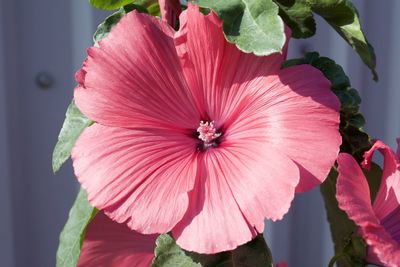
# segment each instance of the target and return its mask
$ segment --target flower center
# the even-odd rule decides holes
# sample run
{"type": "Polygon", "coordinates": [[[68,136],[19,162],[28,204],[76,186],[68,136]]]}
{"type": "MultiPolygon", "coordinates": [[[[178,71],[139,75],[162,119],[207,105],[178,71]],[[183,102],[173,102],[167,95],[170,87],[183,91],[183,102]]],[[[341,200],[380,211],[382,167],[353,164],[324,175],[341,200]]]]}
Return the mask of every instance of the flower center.
{"type": "Polygon", "coordinates": [[[217,132],[217,131],[214,125],[214,121],[208,122],[201,121],[199,126],[197,129],[198,135],[199,133],[198,138],[203,141],[203,144],[205,148],[216,145],[216,139],[221,136],[221,133],[217,132]]]}

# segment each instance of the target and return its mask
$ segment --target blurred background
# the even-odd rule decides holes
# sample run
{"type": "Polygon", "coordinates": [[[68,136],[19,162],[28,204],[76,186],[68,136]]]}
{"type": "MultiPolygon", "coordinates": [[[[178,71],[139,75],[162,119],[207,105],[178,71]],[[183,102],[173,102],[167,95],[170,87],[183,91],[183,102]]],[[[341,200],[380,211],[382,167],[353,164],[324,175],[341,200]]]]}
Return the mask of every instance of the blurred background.
{"type": "MultiPolygon", "coordinates": [[[[67,107],[71,100],[74,86],[74,73],[80,66],[85,56],[85,49],[92,44],[91,37],[96,27],[110,13],[93,9],[86,0],[71,0],[65,1],[43,0],[28,1],[24,0],[0,1],[0,267],[41,267],[54,266],[59,234],[65,222],[79,186],[74,177],[70,162],[65,165],[60,172],[54,175],[51,166],[51,156],[67,107]]],[[[359,10],[362,25],[371,44],[375,47],[378,63],[379,82],[375,84],[369,71],[358,57],[338,35],[330,29],[324,21],[318,19],[316,36],[306,40],[295,40],[291,43],[289,57],[301,56],[306,51],[319,51],[321,55],[330,57],[342,65],[349,76],[354,87],[359,90],[363,100],[362,110],[367,120],[366,128],[370,135],[383,140],[395,149],[395,137],[400,136],[400,88],[398,80],[400,73],[398,66],[400,59],[400,0],[374,1],[353,1],[359,10]]],[[[276,261],[285,259],[291,267],[303,266],[312,267],[326,266],[333,253],[326,216],[318,188],[309,193],[298,195],[288,214],[283,221],[267,224],[265,233],[276,261]]]]}

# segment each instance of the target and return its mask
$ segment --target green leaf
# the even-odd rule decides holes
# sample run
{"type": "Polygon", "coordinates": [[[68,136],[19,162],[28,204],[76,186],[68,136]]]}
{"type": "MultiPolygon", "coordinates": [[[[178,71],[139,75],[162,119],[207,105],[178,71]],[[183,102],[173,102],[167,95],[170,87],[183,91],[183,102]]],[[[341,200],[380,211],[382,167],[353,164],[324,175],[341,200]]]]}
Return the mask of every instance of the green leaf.
{"type": "Polygon", "coordinates": [[[352,125],[357,126],[355,127],[360,128],[364,126],[365,124],[365,120],[362,114],[358,113],[353,114],[349,119],[348,122],[352,125]]]}
{"type": "Polygon", "coordinates": [[[147,7],[148,13],[153,16],[157,16],[159,17],[161,16],[160,11],[160,7],[158,2],[152,4],[147,7]]]}
{"type": "Polygon", "coordinates": [[[366,261],[365,261],[367,254],[367,246],[364,240],[359,235],[355,234],[354,234],[350,237],[349,241],[345,247],[343,253],[346,257],[352,264],[351,266],[354,267],[365,267],[366,265],[366,261]]]}
{"type": "Polygon", "coordinates": [[[175,242],[171,236],[167,234],[163,234],[158,237],[156,241],[155,257],[152,266],[155,267],[201,267],[201,265],[195,262],[188,256],[185,253],[175,242]]]}
{"type": "Polygon", "coordinates": [[[100,40],[101,40],[106,37],[114,26],[119,22],[122,17],[133,10],[136,10],[143,13],[148,13],[147,9],[144,7],[140,5],[134,4],[129,4],[122,7],[116,12],[111,15],[105,19],[105,21],[100,24],[99,25],[93,36],[93,40],[96,45],[100,40]]]}
{"type": "Polygon", "coordinates": [[[283,0],[273,0],[279,7],[279,14],[285,22],[291,29],[293,38],[306,38],[310,37],[314,35],[316,31],[316,24],[311,10],[311,6],[305,1],[283,0]]]}
{"type": "Polygon", "coordinates": [[[124,6],[133,2],[133,0],[89,0],[90,4],[97,8],[105,10],[114,10],[124,6]]]}
{"type": "Polygon", "coordinates": [[[61,130],[58,137],[58,141],[54,149],[52,159],[52,163],[53,171],[56,173],[70,156],[71,151],[77,139],[80,135],[84,129],[91,125],[93,122],[80,112],[73,101],[72,101],[68,108],[66,113],[66,117],[61,130]]]}
{"type": "Polygon", "coordinates": [[[336,91],[346,91],[350,88],[350,83],[349,79],[343,70],[341,66],[337,64],[332,60],[326,57],[320,57],[318,53],[314,52],[306,53],[305,57],[310,64],[322,71],[327,78],[331,81],[332,85],[332,89],[336,91]]]}
{"type": "Polygon", "coordinates": [[[312,11],[324,18],[343,38],[359,55],[365,64],[370,68],[373,75],[373,79],[377,81],[378,77],[376,70],[376,57],[373,48],[367,40],[361,28],[358,14],[356,9],[349,0],[306,0],[311,4],[312,11]]]}
{"type": "Polygon", "coordinates": [[[315,22],[313,17],[313,13],[317,14],[324,18],[339,34],[359,55],[363,61],[371,70],[373,75],[373,79],[377,81],[378,77],[376,70],[376,57],[373,48],[368,42],[361,28],[359,17],[356,9],[349,0],[274,0],[279,7],[279,14],[285,22],[292,30],[292,36],[295,38],[308,38],[315,34],[315,22]]]}
{"type": "Polygon", "coordinates": [[[78,261],[83,240],[87,226],[97,213],[97,209],[92,207],[87,200],[86,192],[82,189],[81,189],[69,213],[69,217],[60,235],[60,241],[59,246],[57,251],[56,262],[56,267],[76,267],[78,261]]]}
{"type": "Polygon", "coordinates": [[[200,7],[213,9],[223,21],[223,29],[226,39],[230,42],[235,44],[241,50],[248,53],[253,53],[257,55],[267,55],[281,51],[285,41],[284,27],[282,19],[278,15],[279,7],[271,0],[233,0],[229,1],[219,0],[194,0],[200,7]]]}
{"type": "Polygon", "coordinates": [[[246,267],[268,267],[272,266],[272,258],[271,253],[262,235],[258,235],[255,239],[239,247],[232,251],[228,251],[216,254],[201,254],[185,251],[176,244],[172,237],[167,234],[160,236],[157,240],[157,245],[155,253],[155,259],[152,266],[155,267],[173,267],[177,266],[200,267],[233,267],[237,266],[246,267]]]}

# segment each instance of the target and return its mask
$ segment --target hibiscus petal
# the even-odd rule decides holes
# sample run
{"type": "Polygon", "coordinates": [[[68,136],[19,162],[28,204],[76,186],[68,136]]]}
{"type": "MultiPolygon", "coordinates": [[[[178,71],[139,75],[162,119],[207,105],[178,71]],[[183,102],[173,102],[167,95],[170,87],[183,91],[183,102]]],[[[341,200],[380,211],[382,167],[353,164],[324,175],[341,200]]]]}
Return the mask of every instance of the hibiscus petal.
{"type": "MultiPolygon", "coordinates": [[[[395,208],[388,214],[382,219],[380,221],[381,224],[396,242],[400,243],[400,206],[398,203],[396,208],[395,208]]],[[[391,197],[390,194],[394,194],[391,191],[389,194],[389,198],[391,197]]],[[[375,213],[377,213],[376,210],[375,213]]]]}
{"type": "Polygon", "coordinates": [[[82,70],[78,72],[77,79],[80,84],[75,90],[74,96],[76,105],[89,118],[104,125],[130,128],[147,127],[159,128],[173,125],[178,128],[196,128],[200,119],[190,92],[187,87],[173,42],[173,31],[168,25],[153,17],[132,11],[121,19],[119,23],[113,28],[108,36],[99,43],[99,47],[93,47],[88,49],[88,57],[85,62],[82,70]]]}
{"type": "Polygon", "coordinates": [[[381,141],[377,140],[371,148],[370,150],[365,153],[364,157],[363,166],[368,169],[372,160],[373,155],[376,150],[379,150],[382,154],[384,158],[384,165],[381,184],[373,205],[376,214],[380,220],[384,220],[388,216],[392,215],[394,210],[400,205],[400,173],[398,159],[396,155],[393,150],[381,141]]]}
{"type": "Polygon", "coordinates": [[[367,262],[380,266],[391,266],[395,267],[400,266],[400,248],[399,244],[395,242],[385,230],[383,227],[368,226],[364,228],[364,232],[363,237],[368,246],[367,249],[367,262]]]}
{"type": "Polygon", "coordinates": [[[257,235],[256,230],[247,222],[234,198],[227,182],[227,173],[223,173],[221,168],[219,159],[211,151],[202,154],[203,167],[193,190],[189,194],[190,201],[187,213],[182,220],[173,230],[173,235],[177,242],[177,244],[186,250],[201,253],[212,254],[236,248],[236,247],[249,241],[257,235]]]}
{"type": "Polygon", "coordinates": [[[371,204],[369,187],[366,178],[354,158],[350,155],[342,152],[338,157],[338,170],[337,191],[336,196],[340,208],[346,212],[349,217],[359,226],[360,233],[365,241],[368,245],[368,259],[369,263],[382,264],[386,266],[399,266],[400,262],[400,249],[389,233],[380,223],[371,204]]]}
{"type": "Polygon", "coordinates": [[[154,257],[155,241],[158,235],[143,235],[131,230],[125,225],[113,221],[101,212],[99,212],[88,226],[85,236],[78,263],[78,267],[96,267],[100,266],[105,267],[143,267],[150,266],[154,257]]]}
{"type": "Polygon", "coordinates": [[[346,153],[340,153],[337,160],[338,162],[338,171],[339,173],[337,181],[337,188],[336,197],[339,203],[339,207],[347,213],[350,219],[352,219],[358,226],[373,225],[378,226],[380,221],[376,217],[372,208],[370,197],[370,190],[366,178],[356,160],[350,155],[346,153]]]}
{"type": "Polygon", "coordinates": [[[267,119],[266,126],[267,142],[273,147],[282,152],[296,163],[300,170],[300,181],[296,189],[297,193],[307,191],[323,182],[326,178],[338,155],[341,138],[339,131],[340,116],[339,111],[340,103],[338,99],[330,89],[330,83],[320,71],[309,65],[301,65],[283,69],[278,76],[272,75],[266,78],[255,87],[263,94],[258,102],[256,110],[264,113],[267,119]]]}
{"type": "Polygon", "coordinates": [[[220,168],[226,179],[235,199],[250,225],[255,226],[259,233],[264,232],[264,219],[280,220],[289,209],[291,202],[294,197],[295,189],[299,181],[299,170],[295,163],[283,154],[278,151],[267,146],[265,141],[260,138],[247,136],[249,137],[245,139],[232,141],[226,140],[221,146],[221,150],[215,154],[218,159],[220,168]]]}
{"type": "MultiPolygon", "coordinates": [[[[188,8],[180,15],[180,29],[175,35],[175,40],[176,48],[182,64],[185,76],[196,100],[203,119],[216,121],[218,127],[240,103],[241,95],[247,91],[242,89],[248,81],[260,76],[264,76],[278,71],[286,55],[287,45],[282,54],[277,53],[266,57],[259,57],[252,54],[247,54],[242,52],[234,45],[227,42],[223,34],[222,27],[222,23],[214,12],[212,11],[206,16],[200,13],[197,6],[189,4],[188,8]]],[[[290,30],[287,32],[289,40],[290,30]]]]}
{"type": "Polygon", "coordinates": [[[197,170],[196,149],[197,141],[190,137],[179,134],[165,133],[160,133],[161,130],[143,131],[129,129],[108,127],[96,124],[85,130],[78,140],[72,152],[72,157],[75,173],[83,188],[87,190],[89,202],[98,208],[103,209],[108,216],[121,223],[127,221],[129,227],[144,234],[168,232],[182,217],[186,211],[188,204],[187,192],[193,188],[197,170]]]}
{"type": "Polygon", "coordinates": [[[174,230],[174,235],[177,239],[177,243],[185,249],[203,253],[216,253],[221,251],[230,250],[249,241],[256,236],[257,232],[263,232],[265,218],[280,219],[288,210],[294,195],[295,188],[299,179],[298,168],[290,159],[274,150],[267,150],[266,146],[256,140],[243,141],[241,142],[223,142],[220,147],[205,152],[203,159],[204,165],[203,176],[200,181],[196,184],[195,189],[190,195],[190,202],[187,214],[174,230]],[[260,165],[260,158],[264,160],[260,165]]]}

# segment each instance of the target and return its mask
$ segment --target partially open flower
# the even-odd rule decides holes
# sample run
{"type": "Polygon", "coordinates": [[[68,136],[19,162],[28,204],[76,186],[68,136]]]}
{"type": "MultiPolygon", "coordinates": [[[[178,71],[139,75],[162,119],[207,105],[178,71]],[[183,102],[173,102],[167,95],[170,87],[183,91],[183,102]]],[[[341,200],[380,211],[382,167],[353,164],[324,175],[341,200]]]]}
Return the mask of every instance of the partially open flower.
{"type": "Polygon", "coordinates": [[[112,220],[101,212],[99,212],[88,226],[77,267],[149,267],[153,261],[157,235],[143,235],[133,231],[124,224],[120,224],[112,220]]]}
{"type": "Polygon", "coordinates": [[[163,233],[171,231],[178,244],[185,249],[202,253],[214,253],[232,249],[249,241],[264,230],[264,219],[280,220],[288,210],[296,191],[306,191],[321,183],[326,177],[337,156],[341,139],[339,133],[339,101],[330,89],[330,83],[320,71],[308,65],[295,66],[281,70],[285,52],[264,57],[243,53],[224,39],[221,22],[214,12],[206,16],[200,13],[197,6],[190,5],[180,16],[180,29],[177,33],[167,24],[153,17],[133,12],[124,16],[107,37],[88,50],[88,57],[77,76],[79,85],[75,90],[75,103],[82,112],[97,123],[83,131],[72,152],[73,164],[77,178],[87,192],[90,203],[118,222],[125,223],[132,229],[144,234],[163,233]]]}
{"type": "Polygon", "coordinates": [[[346,212],[350,219],[354,221],[358,227],[360,234],[368,245],[368,254],[367,258],[368,262],[379,265],[388,266],[400,266],[400,172],[399,149],[397,155],[386,145],[380,141],[376,141],[372,148],[365,154],[364,159],[363,166],[367,168],[370,166],[372,156],[377,149],[384,155],[384,167],[380,187],[373,204],[371,204],[369,185],[359,165],[351,155],[345,153],[341,153],[338,158],[339,174],[337,184],[337,192],[336,196],[340,208],[346,212]]]}

